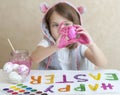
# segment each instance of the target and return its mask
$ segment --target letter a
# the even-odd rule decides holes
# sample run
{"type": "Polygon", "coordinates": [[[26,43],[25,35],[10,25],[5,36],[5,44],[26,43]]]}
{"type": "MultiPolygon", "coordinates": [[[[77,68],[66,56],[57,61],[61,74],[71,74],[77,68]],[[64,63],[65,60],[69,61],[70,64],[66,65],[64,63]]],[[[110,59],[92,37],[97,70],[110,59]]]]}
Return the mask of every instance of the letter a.
{"type": "Polygon", "coordinates": [[[91,90],[96,91],[98,88],[98,84],[95,84],[93,87],[90,83],[88,86],[91,90]]]}
{"type": "Polygon", "coordinates": [[[92,78],[96,80],[100,80],[101,76],[100,72],[99,74],[98,72],[97,76],[92,75],[94,74],[89,73],[89,74],[92,78]]]}

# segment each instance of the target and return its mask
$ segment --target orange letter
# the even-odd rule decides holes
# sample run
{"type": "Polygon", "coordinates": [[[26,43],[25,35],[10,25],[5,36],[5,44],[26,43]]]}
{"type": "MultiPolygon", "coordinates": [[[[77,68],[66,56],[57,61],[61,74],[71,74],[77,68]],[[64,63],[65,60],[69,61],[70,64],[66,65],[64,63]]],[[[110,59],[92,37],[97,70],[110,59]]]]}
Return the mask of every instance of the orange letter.
{"type": "Polygon", "coordinates": [[[61,88],[57,90],[61,92],[66,92],[70,91],[70,85],[67,85],[66,88],[61,88]]]}
{"type": "Polygon", "coordinates": [[[32,81],[31,79],[30,83],[33,84],[40,84],[41,82],[41,76],[38,76],[35,80],[35,76],[31,76],[32,81]]]}

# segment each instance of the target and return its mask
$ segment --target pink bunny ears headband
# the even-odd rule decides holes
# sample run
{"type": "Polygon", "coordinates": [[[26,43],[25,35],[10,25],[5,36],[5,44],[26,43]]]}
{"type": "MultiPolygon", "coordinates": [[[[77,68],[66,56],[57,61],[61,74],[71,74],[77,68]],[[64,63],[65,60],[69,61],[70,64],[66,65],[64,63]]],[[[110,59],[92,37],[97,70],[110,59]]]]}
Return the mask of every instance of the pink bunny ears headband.
{"type": "MultiPolygon", "coordinates": [[[[46,13],[49,9],[49,5],[48,7],[47,3],[43,2],[45,3],[40,4],[40,8],[41,12],[46,13]]],[[[80,7],[77,7],[77,11],[81,14],[85,13],[86,9],[86,8],[82,6],[78,6],[80,7]]]]}

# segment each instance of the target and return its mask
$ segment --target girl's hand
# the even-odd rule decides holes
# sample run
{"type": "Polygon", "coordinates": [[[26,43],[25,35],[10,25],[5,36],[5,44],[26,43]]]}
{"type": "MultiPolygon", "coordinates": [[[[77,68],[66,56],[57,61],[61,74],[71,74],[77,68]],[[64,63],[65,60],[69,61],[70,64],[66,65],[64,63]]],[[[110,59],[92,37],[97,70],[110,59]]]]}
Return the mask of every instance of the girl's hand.
{"type": "Polygon", "coordinates": [[[59,35],[59,36],[56,40],[56,44],[55,42],[56,47],[58,47],[61,36],[59,35]]]}
{"type": "Polygon", "coordinates": [[[93,41],[90,35],[89,34],[82,26],[78,25],[74,25],[75,28],[76,26],[76,30],[78,33],[78,37],[79,35],[82,40],[88,40],[89,41],[86,45],[93,43],[93,41]],[[83,38],[81,38],[81,37],[82,37],[83,38]]]}
{"type": "Polygon", "coordinates": [[[62,36],[63,35],[59,35],[58,39],[56,40],[56,44],[55,44],[57,48],[61,48],[64,47],[64,43],[62,38],[61,40],[62,36]]]}

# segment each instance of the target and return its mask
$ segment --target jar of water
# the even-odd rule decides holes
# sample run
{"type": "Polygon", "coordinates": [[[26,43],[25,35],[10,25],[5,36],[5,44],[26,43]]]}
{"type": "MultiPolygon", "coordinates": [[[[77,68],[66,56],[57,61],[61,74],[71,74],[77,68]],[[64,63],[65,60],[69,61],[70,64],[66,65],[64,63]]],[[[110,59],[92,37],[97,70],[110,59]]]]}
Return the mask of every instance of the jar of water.
{"type": "Polygon", "coordinates": [[[3,69],[7,71],[8,75],[8,80],[12,83],[19,83],[24,82],[27,76],[29,75],[31,67],[31,59],[30,59],[28,50],[14,50],[16,51],[12,51],[10,54],[10,58],[9,62],[8,62],[5,64],[3,69]]]}

